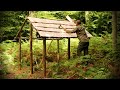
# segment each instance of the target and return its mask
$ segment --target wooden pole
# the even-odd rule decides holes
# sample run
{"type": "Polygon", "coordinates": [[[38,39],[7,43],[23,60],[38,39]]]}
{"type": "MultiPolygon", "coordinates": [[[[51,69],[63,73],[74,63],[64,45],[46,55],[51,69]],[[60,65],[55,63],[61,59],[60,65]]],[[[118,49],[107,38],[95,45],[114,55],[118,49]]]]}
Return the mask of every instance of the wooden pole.
{"type": "Polygon", "coordinates": [[[26,18],[22,25],[15,38],[17,38],[22,30],[22,29],[24,26],[27,20],[26,18]]]}
{"type": "Polygon", "coordinates": [[[19,35],[19,68],[21,71],[21,32],[23,28],[23,26],[24,26],[26,21],[28,20],[26,18],[25,20],[17,34],[15,38],[16,39],[19,35]]]}
{"type": "Polygon", "coordinates": [[[68,59],[70,59],[70,38],[68,38],[68,59]]]}
{"type": "Polygon", "coordinates": [[[43,59],[44,71],[44,78],[46,78],[46,38],[43,38],[43,59]]]}
{"type": "Polygon", "coordinates": [[[32,46],[32,30],[33,32],[32,24],[30,24],[30,64],[31,70],[31,74],[33,74],[33,59],[32,46]]]}
{"type": "Polygon", "coordinates": [[[21,70],[21,31],[19,34],[19,70],[21,70]]]}
{"type": "Polygon", "coordinates": [[[57,40],[57,62],[59,62],[59,40],[57,40]]]}
{"type": "Polygon", "coordinates": [[[53,39],[52,39],[47,49],[46,53],[48,53],[50,47],[53,41],[53,39]]]}

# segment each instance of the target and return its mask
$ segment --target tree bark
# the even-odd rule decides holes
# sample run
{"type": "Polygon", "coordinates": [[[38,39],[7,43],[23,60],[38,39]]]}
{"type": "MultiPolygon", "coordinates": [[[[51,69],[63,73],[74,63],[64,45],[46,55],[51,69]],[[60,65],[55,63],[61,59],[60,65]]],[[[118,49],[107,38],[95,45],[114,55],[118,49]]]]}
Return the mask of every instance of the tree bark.
{"type": "Polygon", "coordinates": [[[117,11],[112,11],[112,37],[113,41],[112,39],[113,43],[113,51],[116,51],[117,47],[117,11]]]}
{"type": "Polygon", "coordinates": [[[89,19],[88,15],[89,13],[89,11],[85,11],[85,22],[87,26],[87,23],[89,19]]]}
{"type": "Polygon", "coordinates": [[[120,54],[120,11],[117,11],[117,49],[120,54]]]}

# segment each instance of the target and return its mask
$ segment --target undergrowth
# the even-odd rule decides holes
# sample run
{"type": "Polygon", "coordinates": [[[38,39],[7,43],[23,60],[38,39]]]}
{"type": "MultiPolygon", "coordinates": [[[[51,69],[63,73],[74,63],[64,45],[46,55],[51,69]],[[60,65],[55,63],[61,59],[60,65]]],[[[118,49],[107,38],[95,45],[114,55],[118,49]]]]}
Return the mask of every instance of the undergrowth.
{"type": "MultiPolygon", "coordinates": [[[[105,79],[117,77],[115,73],[117,72],[115,71],[113,76],[113,66],[111,66],[111,61],[112,63],[113,59],[111,55],[113,55],[112,48],[112,44],[111,35],[107,33],[108,34],[103,35],[100,37],[96,36],[91,38],[90,41],[89,51],[89,55],[78,57],[76,55],[76,50],[78,43],[78,39],[71,39],[71,59],[69,60],[67,60],[67,39],[64,39],[60,40],[60,59],[58,63],[57,60],[57,40],[51,40],[47,40],[47,58],[46,56],[47,62],[47,78],[64,79],[105,79]]],[[[19,57],[19,53],[18,55],[19,49],[19,43],[10,41],[11,40],[9,40],[2,42],[0,45],[0,65],[5,67],[1,68],[3,69],[0,68],[0,74],[1,78],[8,78],[4,76],[9,73],[14,73],[18,71],[19,57]]],[[[42,52],[43,44],[42,40],[33,40],[33,49],[34,69],[34,73],[41,72],[43,75],[43,66],[41,62],[42,60],[42,52]]],[[[28,73],[30,73],[30,56],[29,41],[24,42],[23,40],[22,42],[22,59],[21,64],[22,62],[22,68],[29,68],[23,74],[23,72],[20,74],[15,74],[15,79],[28,78],[28,73]]],[[[37,75],[33,75],[35,76],[31,78],[37,78],[39,79],[43,77],[38,75],[40,74],[37,75]]]]}

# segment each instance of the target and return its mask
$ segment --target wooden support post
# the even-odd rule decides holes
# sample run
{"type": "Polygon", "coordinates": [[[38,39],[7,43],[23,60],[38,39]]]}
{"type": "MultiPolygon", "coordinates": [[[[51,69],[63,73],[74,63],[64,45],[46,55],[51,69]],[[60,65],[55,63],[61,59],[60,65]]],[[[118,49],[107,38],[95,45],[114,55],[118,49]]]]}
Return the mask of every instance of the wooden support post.
{"type": "Polygon", "coordinates": [[[44,71],[44,78],[46,78],[46,38],[43,38],[43,59],[44,71]]]}
{"type": "Polygon", "coordinates": [[[19,34],[19,68],[21,71],[21,31],[19,34]]]}
{"type": "Polygon", "coordinates": [[[19,35],[19,68],[21,71],[21,32],[23,28],[23,27],[25,24],[27,20],[26,18],[25,20],[17,34],[15,38],[14,39],[18,38],[19,35]]]}
{"type": "Polygon", "coordinates": [[[68,59],[70,59],[70,38],[68,38],[68,59]]]}
{"type": "Polygon", "coordinates": [[[31,74],[33,74],[33,59],[32,46],[32,33],[33,31],[32,24],[30,24],[30,64],[31,70],[31,74]]]}
{"type": "Polygon", "coordinates": [[[59,40],[57,40],[57,62],[59,62],[59,40]]]}

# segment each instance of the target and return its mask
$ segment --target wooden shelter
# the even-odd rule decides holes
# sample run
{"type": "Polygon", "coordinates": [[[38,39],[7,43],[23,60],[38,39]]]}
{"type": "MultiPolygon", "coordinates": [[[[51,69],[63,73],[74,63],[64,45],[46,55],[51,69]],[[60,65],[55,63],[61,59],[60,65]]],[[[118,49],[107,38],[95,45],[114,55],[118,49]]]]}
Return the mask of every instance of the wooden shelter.
{"type": "MultiPolygon", "coordinates": [[[[75,24],[72,22],[70,22],[66,20],[56,20],[44,19],[29,17],[27,17],[24,22],[22,26],[21,25],[21,29],[18,32],[16,36],[16,39],[18,36],[19,40],[19,51],[20,49],[19,54],[20,68],[21,70],[21,33],[22,29],[25,24],[26,21],[28,20],[30,24],[30,39],[29,37],[30,41],[30,59],[31,65],[30,63],[31,70],[31,74],[33,74],[33,55],[32,48],[33,30],[36,30],[40,36],[40,37],[43,41],[43,56],[44,72],[44,77],[46,77],[46,58],[45,60],[46,54],[46,40],[50,38],[55,39],[53,38],[58,38],[57,41],[57,47],[58,51],[57,49],[58,56],[57,54],[59,60],[59,39],[62,38],[68,38],[68,59],[70,59],[70,38],[75,38],[77,37],[76,33],[67,33],[61,28],[59,28],[60,24],[65,28],[71,30],[74,28],[75,28],[75,24]]],[[[88,37],[91,37],[92,36],[88,31],[87,33],[88,37]]]]}

